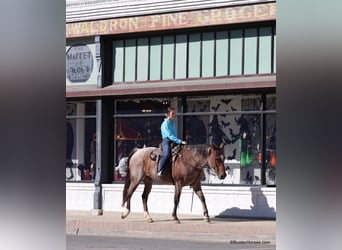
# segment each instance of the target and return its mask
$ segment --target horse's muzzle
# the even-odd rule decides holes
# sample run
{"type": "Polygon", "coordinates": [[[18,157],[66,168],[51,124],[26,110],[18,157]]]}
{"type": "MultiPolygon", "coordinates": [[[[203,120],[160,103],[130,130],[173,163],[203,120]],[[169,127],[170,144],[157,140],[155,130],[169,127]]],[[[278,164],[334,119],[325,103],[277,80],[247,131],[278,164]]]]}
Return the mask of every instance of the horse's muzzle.
{"type": "Polygon", "coordinates": [[[223,178],[224,180],[227,175],[225,174],[220,174],[222,175],[219,175],[219,179],[223,180],[223,178]]]}

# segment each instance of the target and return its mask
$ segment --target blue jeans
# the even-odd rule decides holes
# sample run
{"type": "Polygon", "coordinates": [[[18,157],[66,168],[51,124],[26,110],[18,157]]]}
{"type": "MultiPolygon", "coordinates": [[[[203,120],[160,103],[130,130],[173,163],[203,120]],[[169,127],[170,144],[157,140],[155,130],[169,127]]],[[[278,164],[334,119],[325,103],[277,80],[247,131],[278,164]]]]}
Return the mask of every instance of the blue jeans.
{"type": "Polygon", "coordinates": [[[171,155],[171,141],[167,139],[163,139],[162,144],[162,150],[163,152],[160,160],[159,171],[157,172],[163,171],[165,163],[168,161],[171,155]]]}

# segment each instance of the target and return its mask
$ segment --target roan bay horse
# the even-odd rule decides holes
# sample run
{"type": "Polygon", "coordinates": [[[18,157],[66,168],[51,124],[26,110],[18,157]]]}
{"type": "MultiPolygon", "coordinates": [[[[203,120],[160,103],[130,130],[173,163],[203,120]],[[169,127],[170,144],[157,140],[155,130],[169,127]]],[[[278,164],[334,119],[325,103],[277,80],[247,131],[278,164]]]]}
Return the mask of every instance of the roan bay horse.
{"type": "Polygon", "coordinates": [[[220,179],[224,179],[226,175],[224,163],[224,145],[223,143],[218,147],[207,145],[186,145],[178,146],[178,151],[172,160],[172,166],[165,166],[163,175],[158,178],[157,172],[159,161],[153,157],[159,149],[155,147],[148,147],[137,149],[130,156],[128,160],[128,167],[124,186],[122,207],[126,204],[126,208],[121,217],[123,219],[129,215],[130,211],[130,205],[131,197],[141,181],[145,184],[142,198],[144,213],[144,217],[147,222],[154,222],[149,214],[147,205],[148,197],[154,181],[166,184],[172,184],[175,186],[174,197],[174,206],[172,214],[173,219],[176,223],[180,223],[177,217],[177,209],[180,199],[182,187],[186,186],[190,186],[199,198],[202,204],[203,209],[204,221],[210,222],[208,211],[206,204],[204,195],[201,186],[201,181],[203,174],[203,170],[208,164],[220,179]]]}

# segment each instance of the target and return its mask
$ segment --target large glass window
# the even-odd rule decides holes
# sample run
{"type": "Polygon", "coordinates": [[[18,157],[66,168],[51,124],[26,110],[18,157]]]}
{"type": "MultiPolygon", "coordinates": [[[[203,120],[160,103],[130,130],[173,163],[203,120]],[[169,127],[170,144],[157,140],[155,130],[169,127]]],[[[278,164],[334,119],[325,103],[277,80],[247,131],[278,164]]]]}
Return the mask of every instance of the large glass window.
{"type": "Polygon", "coordinates": [[[124,69],[124,81],[127,82],[131,82],[136,80],[136,54],[137,50],[136,41],[135,39],[127,39],[129,40],[125,40],[125,46],[124,69]]]}
{"type": "Polygon", "coordinates": [[[259,35],[259,73],[267,73],[271,71],[272,57],[272,29],[271,27],[267,27],[265,28],[260,28],[259,35]]]}
{"type": "Polygon", "coordinates": [[[165,116],[165,110],[171,105],[177,107],[177,99],[166,97],[164,98],[137,99],[119,100],[115,101],[115,113],[114,118],[115,122],[114,155],[114,159],[115,171],[114,180],[123,180],[125,176],[125,171],[126,167],[125,165],[127,158],[134,148],[138,147],[139,148],[146,146],[146,147],[153,146],[158,147],[161,140],[160,126],[165,116]]]}
{"type": "Polygon", "coordinates": [[[187,50],[187,36],[185,35],[178,35],[180,36],[176,36],[176,44],[175,63],[175,78],[179,79],[178,78],[182,79],[186,78],[186,72],[187,66],[186,68],[187,50]]]}
{"type": "Polygon", "coordinates": [[[247,185],[276,184],[275,171],[275,159],[276,155],[275,148],[275,133],[276,129],[275,116],[275,94],[236,94],[233,95],[191,96],[179,98],[172,98],[168,97],[119,100],[115,101],[115,143],[114,150],[116,170],[115,180],[122,180],[125,173],[119,173],[120,161],[126,158],[135,147],[151,146],[158,147],[161,142],[160,127],[165,115],[166,108],[171,106],[177,109],[177,115],[176,120],[178,137],[186,140],[188,144],[225,144],[225,161],[227,176],[224,180],[219,180],[207,166],[204,170],[203,184],[230,184],[247,185]]]}
{"type": "Polygon", "coordinates": [[[256,74],[257,66],[257,40],[258,36],[256,27],[252,29],[247,29],[246,28],[244,38],[245,36],[244,49],[244,74],[256,74]]]}
{"type": "MultiPolygon", "coordinates": [[[[159,80],[161,76],[161,67],[157,65],[161,65],[161,37],[154,37],[150,39],[150,60],[149,62],[150,80],[159,80]]],[[[116,82],[120,82],[119,80],[116,82]]]]}
{"type": "Polygon", "coordinates": [[[214,36],[214,32],[208,32],[202,34],[202,67],[202,77],[213,77],[214,75],[214,43],[215,41],[214,36]]]}
{"type": "Polygon", "coordinates": [[[229,69],[230,75],[241,75],[242,73],[242,68],[243,48],[243,30],[239,29],[241,30],[234,30],[230,32],[230,60],[229,69]]]}
{"type": "Polygon", "coordinates": [[[165,36],[164,38],[163,36],[162,56],[162,78],[163,80],[172,79],[174,78],[174,36],[165,36]]]}
{"type": "Polygon", "coordinates": [[[208,32],[194,32],[135,38],[129,37],[113,41],[113,82],[149,81],[154,80],[186,79],[193,78],[225,76],[231,76],[264,73],[275,73],[275,28],[271,25],[241,28],[222,28],[208,32]]]}
{"type": "Polygon", "coordinates": [[[216,35],[216,51],[215,55],[216,61],[216,76],[227,76],[228,74],[228,68],[229,48],[229,44],[228,33],[227,31],[223,31],[221,32],[217,32],[216,35]]]}
{"type": "Polygon", "coordinates": [[[200,58],[201,46],[201,36],[198,32],[193,34],[189,34],[189,46],[188,65],[188,77],[191,78],[195,77],[200,77],[200,58]]]}
{"type": "Polygon", "coordinates": [[[141,38],[143,39],[138,39],[138,43],[137,60],[137,81],[146,81],[148,78],[148,39],[146,38],[141,38]]]}
{"type": "Polygon", "coordinates": [[[66,106],[66,129],[67,133],[66,138],[66,180],[71,181],[91,181],[95,178],[96,150],[96,102],[68,102],[66,106]]]}

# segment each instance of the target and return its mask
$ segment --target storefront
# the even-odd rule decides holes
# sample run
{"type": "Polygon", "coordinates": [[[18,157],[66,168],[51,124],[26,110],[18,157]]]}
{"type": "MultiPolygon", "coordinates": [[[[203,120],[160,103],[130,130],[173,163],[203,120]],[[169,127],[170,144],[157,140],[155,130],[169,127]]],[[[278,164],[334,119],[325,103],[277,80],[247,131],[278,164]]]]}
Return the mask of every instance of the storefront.
{"type": "MultiPolygon", "coordinates": [[[[225,144],[225,161],[227,176],[223,181],[216,178],[209,169],[204,169],[203,185],[220,189],[235,188],[253,190],[275,191],[276,177],[276,42],[275,1],[258,1],[251,4],[239,4],[235,1],[222,1],[218,4],[209,4],[185,9],[189,1],[165,1],[178,3],[177,11],[159,7],[147,15],[142,12],[137,15],[130,7],[137,6],[139,1],[113,1],[113,5],[126,10],[126,16],[121,16],[113,11],[113,16],[105,16],[100,10],[97,18],[68,22],[68,10],[66,32],[66,74],[67,162],[66,166],[67,198],[74,199],[77,195],[67,190],[82,185],[93,192],[86,199],[93,202],[90,209],[99,210],[106,209],[104,189],[122,187],[121,173],[115,169],[120,161],[130,153],[134,147],[157,146],[161,142],[160,127],[167,107],[171,106],[177,109],[177,134],[189,144],[225,144]],[[126,2],[125,7],[117,2],[126,2]]],[[[75,7],[75,1],[70,1],[69,10],[75,7]]],[[[74,16],[69,20],[77,20],[75,13],[70,11],[74,16]]],[[[273,195],[271,204],[276,203],[273,195]]],[[[142,7],[147,1],[140,1],[142,7]]]]}

